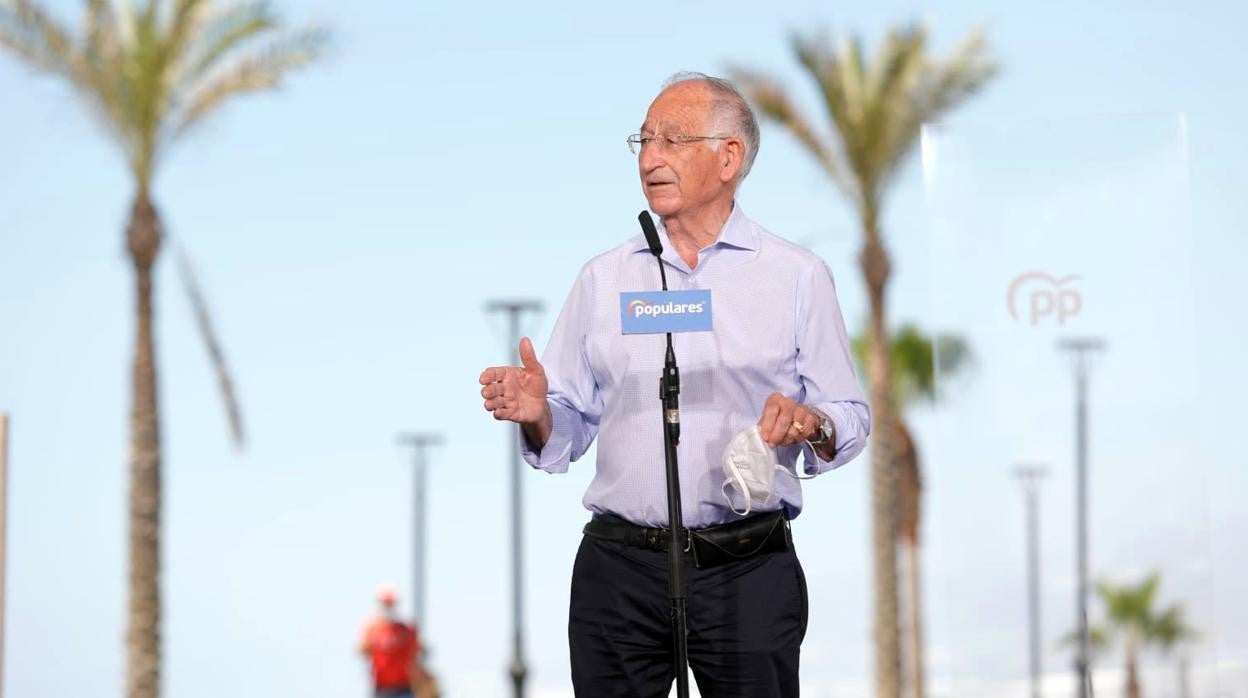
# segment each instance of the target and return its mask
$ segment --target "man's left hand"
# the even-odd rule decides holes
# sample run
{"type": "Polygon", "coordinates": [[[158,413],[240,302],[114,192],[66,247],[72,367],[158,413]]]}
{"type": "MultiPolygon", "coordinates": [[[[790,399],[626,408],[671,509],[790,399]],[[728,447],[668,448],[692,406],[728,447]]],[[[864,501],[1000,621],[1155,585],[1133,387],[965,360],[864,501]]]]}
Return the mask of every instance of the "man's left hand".
{"type": "Polygon", "coordinates": [[[820,424],[820,418],[807,408],[777,392],[773,392],[766,400],[758,426],[763,440],[773,448],[798,444],[816,434],[820,424]]]}

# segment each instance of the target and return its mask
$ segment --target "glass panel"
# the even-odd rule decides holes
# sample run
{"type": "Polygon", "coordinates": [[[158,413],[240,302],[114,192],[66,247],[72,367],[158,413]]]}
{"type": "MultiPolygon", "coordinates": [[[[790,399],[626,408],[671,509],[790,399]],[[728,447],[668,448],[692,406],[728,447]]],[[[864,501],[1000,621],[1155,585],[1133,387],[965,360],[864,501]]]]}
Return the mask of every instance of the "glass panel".
{"type": "MultiPolygon", "coordinates": [[[[1137,655],[1138,679],[1148,695],[1229,696],[1233,673],[1219,675],[1207,464],[1195,444],[1201,429],[1185,121],[1178,114],[1007,124],[973,130],[925,129],[922,145],[932,264],[931,330],[964,340],[972,358],[957,369],[946,365],[953,352],[938,349],[937,408],[912,416],[925,448],[926,557],[929,693],[935,696],[1031,696],[1027,511],[1036,512],[1040,696],[1075,696],[1075,646],[1062,639],[1077,635],[1079,423],[1086,424],[1088,619],[1094,628],[1110,624],[1097,582],[1125,592],[1155,573],[1159,580],[1151,608],[1158,612],[1175,605],[1199,638],[1163,650],[1164,642],[1152,641],[1137,655]],[[1020,467],[1044,473],[1032,478],[1035,507],[1028,507],[1020,467]],[[1077,376],[1085,375],[1086,419],[1079,419],[1077,376]]],[[[1092,682],[1096,695],[1122,695],[1127,678],[1124,635],[1092,654],[1092,682]]]]}

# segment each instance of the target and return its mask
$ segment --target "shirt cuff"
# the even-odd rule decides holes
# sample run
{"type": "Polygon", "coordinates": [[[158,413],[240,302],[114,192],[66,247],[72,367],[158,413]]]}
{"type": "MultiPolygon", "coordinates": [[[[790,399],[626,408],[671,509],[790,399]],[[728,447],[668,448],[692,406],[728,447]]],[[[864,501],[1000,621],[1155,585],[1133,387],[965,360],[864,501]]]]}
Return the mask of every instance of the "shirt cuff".
{"type": "Polygon", "coordinates": [[[571,459],[572,443],[572,421],[567,408],[549,399],[547,401],[552,413],[552,431],[545,445],[539,450],[529,441],[521,427],[517,426],[517,437],[519,439],[521,458],[532,467],[551,473],[563,473],[567,471],[571,459]]]}
{"type": "Polygon", "coordinates": [[[835,431],[835,451],[832,460],[822,460],[809,443],[804,442],[802,446],[805,474],[814,475],[833,470],[848,462],[858,455],[864,448],[869,427],[864,428],[863,421],[870,418],[858,412],[866,412],[866,408],[855,403],[824,403],[813,406],[827,414],[833,424],[835,431]]]}

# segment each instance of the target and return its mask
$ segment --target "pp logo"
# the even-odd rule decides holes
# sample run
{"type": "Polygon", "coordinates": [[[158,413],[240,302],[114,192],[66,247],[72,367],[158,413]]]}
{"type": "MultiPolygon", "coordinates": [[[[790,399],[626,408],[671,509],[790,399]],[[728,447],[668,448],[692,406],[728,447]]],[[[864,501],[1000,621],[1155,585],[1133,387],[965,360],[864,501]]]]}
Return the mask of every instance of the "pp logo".
{"type": "Polygon", "coordinates": [[[1079,314],[1082,308],[1082,296],[1077,290],[1066,285],[1079,280],[1079,276],[1073,275],[1057,278],[1043,272],[1032,271],[1017,275],[1010,284],[1007,291],[1007,306],[1012,318],[1019,319],[1018,304],[1021,295],[1025,300],[1029,324],[1035,326],[1049,318],[1055,318],[1057,325],[1064,326],[1067,319],[1079,314]]]}

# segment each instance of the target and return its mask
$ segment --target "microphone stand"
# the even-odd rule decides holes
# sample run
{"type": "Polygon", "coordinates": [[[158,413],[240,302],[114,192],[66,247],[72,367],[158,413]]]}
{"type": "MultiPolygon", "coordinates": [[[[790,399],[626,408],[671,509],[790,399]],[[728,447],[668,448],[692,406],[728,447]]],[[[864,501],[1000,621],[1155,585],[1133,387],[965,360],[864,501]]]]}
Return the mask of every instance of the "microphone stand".
{"type": "Polygon", "coordinates": [[[669,544],[669,596],[671,603],[672,630],[675,653],[677,697],[688,698],[689,692],[687,669],[688,664],[686,630],[686,600],[684,566],[685,541],[689,538],[683,523],[678,465],[676,449],[680,435],[679,408],[680,378],[672,346],[671,334],[667,332],[667,346],[664,370],[660,382],[660,397],[663,407],[665,434],[665,456],[668,508],[671,536],[669,544]]]}
{"type": "MultiPolygon", "coordinates": [[[[690,538],[683,524],[677,452],[680,434],[679,409],[680,378],[672,344],[672,336],[669,331],[666,335],[666,356],[659,390],[664,428],[664,448],[670,537],[669,544],[669,589],[671,628],[674,649],[677,693],[678,698],[689,698],[686,624],[687,615],[684,566],[685,543],[690,538]]],[[[668,290],[664,266],[661,257],[661,250],[656,237],[652,250],[658,262],[663,292],[668,290]]],[[[651,222],[645,219],[643,228],[651,222]]],[[[650,218],[644,211],[643,216],[650,218]]]]}

